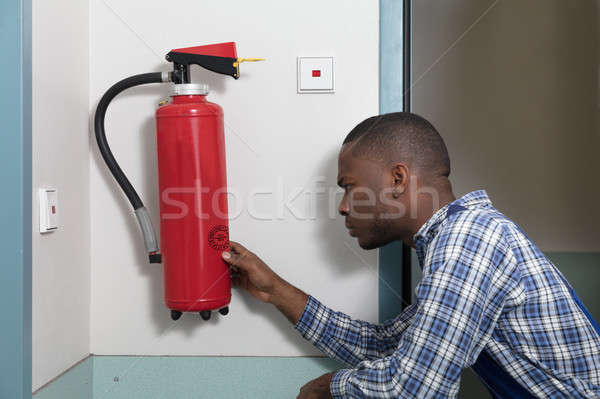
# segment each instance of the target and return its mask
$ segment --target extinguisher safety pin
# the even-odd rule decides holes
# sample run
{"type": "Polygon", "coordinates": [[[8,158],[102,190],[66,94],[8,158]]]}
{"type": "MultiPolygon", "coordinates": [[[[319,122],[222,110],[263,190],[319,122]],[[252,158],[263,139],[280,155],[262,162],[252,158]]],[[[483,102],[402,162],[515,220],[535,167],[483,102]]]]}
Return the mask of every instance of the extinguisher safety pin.
{"type": "Polygon", "coordinates": [[[265,61],[265,59],[263,58],[237,58],[237,59],[233,64],[234,67],[237,67],[240,63],[247,62],[252,62],[265,61]]]}

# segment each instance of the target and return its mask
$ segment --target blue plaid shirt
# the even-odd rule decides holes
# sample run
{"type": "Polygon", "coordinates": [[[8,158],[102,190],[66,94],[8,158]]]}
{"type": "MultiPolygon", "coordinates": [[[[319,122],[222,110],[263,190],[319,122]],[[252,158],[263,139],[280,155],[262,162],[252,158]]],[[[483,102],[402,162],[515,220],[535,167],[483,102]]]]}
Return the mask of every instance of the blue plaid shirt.
{"type": "Polygon", "coordinates": [[[416,301],[395,318],[378,325],[352,319],[347,315],[331,310],[311,296],[295,329],[327,355],[349,365],[334,374],[330,387],[333,398],[444,398],[457,396],[461,371],[471,366],[482,376],[487,372],[489,378],[483,378],[494,397],[600,398],[600,337],[597,327],[562,275],[515,223],[495,209],[483,189],[470,193],[439,209],[416,233],[414,240],[423,275],[415,290],[416,301]],[[498,381],[504,373],[507,379],[498,381]]]}

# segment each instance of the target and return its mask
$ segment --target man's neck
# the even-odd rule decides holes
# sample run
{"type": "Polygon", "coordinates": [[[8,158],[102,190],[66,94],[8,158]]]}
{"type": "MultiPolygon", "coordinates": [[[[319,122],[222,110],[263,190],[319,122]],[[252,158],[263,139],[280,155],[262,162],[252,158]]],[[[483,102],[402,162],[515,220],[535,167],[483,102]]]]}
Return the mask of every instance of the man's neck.
{"type": "Polygon", "coordinates": [[[440,209],[449,203],[453,202],[456,199],[450,187],[450,189],[439,191],[439,199],[435,202],[430,194],[426,194],[420,195],[417,201],[416,217],[414,218],[414,222],[410,231],[410,237],[407,237],[404,242],[413,248],[415,248],[415,244],[413,240],[414,236],[425,223],[440,209]]]}

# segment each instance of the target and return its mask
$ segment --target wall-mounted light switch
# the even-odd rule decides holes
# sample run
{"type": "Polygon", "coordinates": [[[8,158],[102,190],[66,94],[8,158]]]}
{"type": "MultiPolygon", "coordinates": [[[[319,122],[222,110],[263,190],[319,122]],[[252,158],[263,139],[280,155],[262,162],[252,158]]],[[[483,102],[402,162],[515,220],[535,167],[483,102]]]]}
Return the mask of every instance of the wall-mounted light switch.
{"type": "Polygon", "coordinates": [[[298,78],[298,93],[333,93],[335,88],[334,83],[334,57],[298,57],[298,66],[297,70],[298,78]]]}
{"type": "Polygon", "coordinates": [[[50,188],[39,189],[39,211],[40,233],[46,233],[54,231],[58,229],[59,218],[58,211],[58,193],[56,189],[50,188]]]}

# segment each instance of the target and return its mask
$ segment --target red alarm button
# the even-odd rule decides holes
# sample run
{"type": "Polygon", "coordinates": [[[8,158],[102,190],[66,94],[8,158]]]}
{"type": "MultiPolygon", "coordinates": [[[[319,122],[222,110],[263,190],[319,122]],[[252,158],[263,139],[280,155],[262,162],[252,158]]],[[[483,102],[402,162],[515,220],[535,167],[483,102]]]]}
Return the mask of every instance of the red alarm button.
{"type": "Polygon", "coordinates": [[[320,77],[321,75],[321,71],[319,70],[312,70],[312,77],[320,77]]]}

